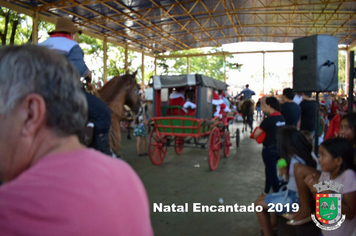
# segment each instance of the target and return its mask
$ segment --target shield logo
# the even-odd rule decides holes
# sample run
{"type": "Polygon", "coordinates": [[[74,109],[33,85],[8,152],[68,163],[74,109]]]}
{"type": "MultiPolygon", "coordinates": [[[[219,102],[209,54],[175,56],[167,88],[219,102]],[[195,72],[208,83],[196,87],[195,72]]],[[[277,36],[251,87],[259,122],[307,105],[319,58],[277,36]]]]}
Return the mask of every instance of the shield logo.
{"type": "Polygon", "coordinates": [[[319,222],[323,224],[334,224],[340,220],[342,215],[341,214],[341,194],[316,194],[316,217],[319,222]]]}

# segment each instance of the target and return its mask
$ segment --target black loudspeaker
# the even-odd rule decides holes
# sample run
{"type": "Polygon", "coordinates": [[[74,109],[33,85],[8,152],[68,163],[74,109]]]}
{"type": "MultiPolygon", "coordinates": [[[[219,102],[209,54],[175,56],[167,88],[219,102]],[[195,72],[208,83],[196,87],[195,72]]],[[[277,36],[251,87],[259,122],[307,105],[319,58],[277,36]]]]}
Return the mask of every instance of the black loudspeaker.
{"type": "Polygon", "coordinates": [[[293,40],[294,49],[293,50],[294,57],[293,68],[293,90],[296,92],[321,92],[338,91],[338,38],[333,36],[319,35],[313,35],[315,36],[306,37],[293,40]]]}

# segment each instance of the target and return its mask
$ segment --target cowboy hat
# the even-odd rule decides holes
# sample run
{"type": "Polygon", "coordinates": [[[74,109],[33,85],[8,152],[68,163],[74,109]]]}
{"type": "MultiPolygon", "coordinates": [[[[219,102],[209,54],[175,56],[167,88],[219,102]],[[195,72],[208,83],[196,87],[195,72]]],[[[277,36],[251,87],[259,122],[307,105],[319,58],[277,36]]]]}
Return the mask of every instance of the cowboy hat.
{"type": "Polygon", "coordinates": [[[64,32],[67,33],[74,34],[78,32],[81,34],[81,32],[74,24],[70,19],[62,17],[57,22],[54,30],[48,33],[50,34],[50,35],[54,33],[64,32]]]}

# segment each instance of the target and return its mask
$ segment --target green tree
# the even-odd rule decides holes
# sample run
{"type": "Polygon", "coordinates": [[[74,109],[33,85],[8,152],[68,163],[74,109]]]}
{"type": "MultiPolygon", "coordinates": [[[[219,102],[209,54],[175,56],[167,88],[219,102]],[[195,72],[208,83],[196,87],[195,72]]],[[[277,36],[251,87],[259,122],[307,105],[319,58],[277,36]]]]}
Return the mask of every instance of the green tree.
{"type": "MultiPolygon", "coordinates": [[[[20,45],[26,43],[32,43],[32,18],[28,16],[6,8],[4,7],[0,7],[0,37],[2,45],[9,45],[7,44],[16,45],[20,45]]],[[[54,25],[50,23],[42,21],[39,21],[39,31],[49,32],[54,29],[54,25]]]]}
{"type": "MultiPolygon", "coordinates": [[[[15,42],[16,37],[19,41],[19,36],[20,35],[16,34],[18,29],[18,25],[20,25],[26,21],[27,16],[6,8],[1,6],[0,10],[0,14],[1,30],[0,34],[1,44],[4,45],[10,44],[14,45],[16,43],[15,42]]],[[[28,28],[26,26],[26,30],[22,30],[22,31],[26,36],[31,35],[28,37],[26,37],[26,43],[28,40],[32,34],[32,29],[30,32],[26,32],[28,28]]],[[[20,42],[16,42],[17,45],[20,42]]]]}
{"type": "MultiPolygon", "coordinates": [[[[224,74],[225,70],[228,70],[233,67],[228,64],[225,65],[223,56],[206,56],[194,56],[190,57],[190,73],[194,73],[201,74],[220,80],[224,80],[224,74]]],[[[162,69],[164,74],[183,74],[187,73],[187,57],[178,57],[171,60],[164,58],[159,61],[158,66],[162,69]],[[168,65],[173,61],[173,66],[168,65]]],[[[204,54],[204,49],[192,49],[190,50],[184,50],[170,53],[170,55],[185,55],[189,56],[191,54],[204,54]]],[[[217,48],[214,48],[207,53],[221,52],[221,49],[217,48]]],[[[227,57],[232,57],[231,55],[227,55],[227,57]]]]}
{"type": "Polygon", "coordinates": [[[345,84],[346,74],[345,68],[346,62],[346,52],[344,51],[339,51],[338,56],[338,76],[339,80],[338,82],[342,84],[345,84]]]}

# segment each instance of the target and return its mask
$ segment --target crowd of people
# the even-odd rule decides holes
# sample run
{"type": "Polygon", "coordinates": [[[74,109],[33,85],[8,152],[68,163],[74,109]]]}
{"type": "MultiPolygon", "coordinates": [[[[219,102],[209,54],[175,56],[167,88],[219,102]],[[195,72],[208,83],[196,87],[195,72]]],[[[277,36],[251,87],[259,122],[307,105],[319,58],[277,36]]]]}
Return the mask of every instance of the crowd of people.
{"type": "Polygon", "coordinates": [[[258,197],[255,203],[262,206],[264,210],[257,215],[264,236],[274,235],[273,228],[277,224],[275,215],[270,216],[267,211],[269,203],[281,203],[284,207],[280,213],[289,220],[287,224],[294,226],[299,226],[312,221],[311,214],[315,213],[315,202],[316,190],[314,186],[320,181],[335,181],[343,185],[340,191],[342,195],[341,213],[346,215],[346,219],[340,227],[332,231],[322,230],[322,235],[356,235],[356,168],[355,164],[356,144],[356,115],[355,111],[347,113],[348,105],[344,100],[328,94],[324,94],[319,106],[319,118],[316,114],[318,103],[311,93],[294,94],[292,89],[286,88],[279,100],[273,96],[262,97],[260,103],[261,109],[267,116],[256,129],[252,137],[257,139],[263,135],[263,150],[262,155],[265,166],[265,189],[262,195],[258,197]],[[319,153],[318,157],[314,154],[312,141],[316,135],[319,139],[319,153]],[[298,202],[300,208],[297,213],[290,213],[286,207],[298,202]],[[276,171],[283,168],[289,171],[276,171]],[[323,135],[330,132],[330,135],[323,135]]]}

